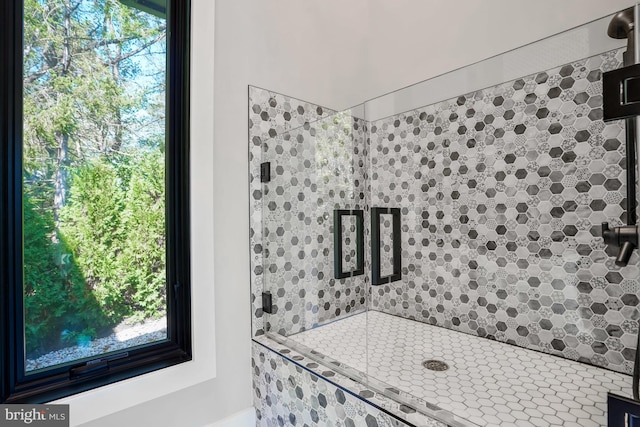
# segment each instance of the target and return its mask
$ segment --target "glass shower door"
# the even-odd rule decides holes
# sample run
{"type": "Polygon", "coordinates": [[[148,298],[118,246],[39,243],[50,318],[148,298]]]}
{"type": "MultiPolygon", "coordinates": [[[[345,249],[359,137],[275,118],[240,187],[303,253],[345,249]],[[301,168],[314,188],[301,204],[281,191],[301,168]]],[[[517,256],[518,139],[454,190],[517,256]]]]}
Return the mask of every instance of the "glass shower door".
{"type": "MultiPolygon", "coordinates": [[[[498,404],[527,386],[546,391],[537,404],[541,411],[553,407],[561,417],[574,417],[571,398],[556,406],[557,392],[545,390],[544,373],[556,371],[557,390],[572,390],[576,382],[558,366],[564,364],[609,386],[609,391],[628,392],[637,338],[640,259],[635,251],[623,266],[616,262],[618,250],[602,240],[602,223],[609,223],[612,229],[625,225],[634,192],[627,194],[625,121],[607,120],[603,100],[603,75],[623,67],[627,31],[619,39],[606,36],[612,18],[607,17],[549,38],[365,102],[365,117],[369,124],[371,207],[398,208],[401,216],[401,279],[384,284],[373,280],[368,316],[368,367],[371,375],[410,396],[420,398],[479,425],[496,424],[515,425],[511,408],[498,404]]],[[[585,415],[575,425],[602,425],[602,419],[585,415]]],[[[603,406],[606,391],[592,397],[603,406]]],[[[555,424],[553,416],[544,416],[544,423],[555,424]]]]}
{"type": "Polygon", "coordinates": [[[311,350],[363,372],[366,371],[366,315],[365,234],[366,178],[364,164],[367,154],[364,124],[348,110],[332,114],[322,119],[285,132],[262,143],[263,192],[263,238],[264,288],[270,294],[272,308],[270,313],[265,313],[265,332],[275,338],[288,338],[287,343],[303,350],[311,350]],[[349,337],[349,348],[336,348],[333,344],[337,335],[349,337]]]}

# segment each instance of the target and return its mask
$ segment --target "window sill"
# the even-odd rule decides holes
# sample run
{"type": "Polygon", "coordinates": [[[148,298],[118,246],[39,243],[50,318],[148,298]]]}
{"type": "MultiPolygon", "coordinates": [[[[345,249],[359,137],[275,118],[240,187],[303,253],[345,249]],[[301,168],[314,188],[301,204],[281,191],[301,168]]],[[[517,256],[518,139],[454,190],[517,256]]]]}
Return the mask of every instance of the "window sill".
{"type": "MultiPolygon", "coordinates": [[[[196,349],[194,360],[105,386],[52,402],[52,403],[71,404],[71,425],[79,425],[180,390],[214,378],[216,373],[215,368],[214,357],[206,357],[207,354],[215,354],[213,339],[209,336],[207,344],[209,348],[205,349],[201,345],[196,349]]],[[[200,345],[204,342],[199,340],[200,345]]]]}

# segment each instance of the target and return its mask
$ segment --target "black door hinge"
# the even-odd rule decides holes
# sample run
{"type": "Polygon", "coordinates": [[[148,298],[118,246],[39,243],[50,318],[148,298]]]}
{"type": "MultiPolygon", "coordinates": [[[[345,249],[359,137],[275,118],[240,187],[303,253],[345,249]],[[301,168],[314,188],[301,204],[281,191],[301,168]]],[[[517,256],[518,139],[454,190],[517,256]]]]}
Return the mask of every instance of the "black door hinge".
{"type": "Polygon", "coordinates": [[[265,183],[270,182],[271,178],[271,167],[270,162],[262,162],[260,166],[260,179],[262,183],[265,183]]]}
{"type": "Polygon", "coordinates": [[[264,313],[273,314],[272,296],[271,292],[267,291],[262,293],[262,308],[264,313]]]}

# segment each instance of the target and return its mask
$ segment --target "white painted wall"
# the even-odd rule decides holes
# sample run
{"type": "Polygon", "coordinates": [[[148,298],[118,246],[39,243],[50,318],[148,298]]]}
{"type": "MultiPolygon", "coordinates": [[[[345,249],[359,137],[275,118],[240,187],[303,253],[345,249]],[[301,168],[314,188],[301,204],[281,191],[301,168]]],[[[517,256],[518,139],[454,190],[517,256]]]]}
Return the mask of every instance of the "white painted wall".
{"type": "Polygon", "coordinates": [[[361,100],[369,99],[507,51],[589,22],[633,5],[634,0],[428,0],[369,0],[372,18],[369,25],[376,29],[372,43],[376,52],[371,53],[365,88],[361,89],[361,100]],[[399,60],[403,61],[401,68],[394,63],[399,60]]]}
{"type": "MultiPolygon", "coordinates": [[[[133,392],[118,385],[84,394],[98,396],[99,410],[110,412],[140,402],[144,402],[84,424],[91,427],[184,426],[207,426],[251,407],[249,287],[248,267],[244,268],[246,253],[238,247],[231,249],[230,255],[238,259],[235,266],[221,262],[230,239],[228,235],[214,240],[214,236],[219,230],[236,224],[214,221],[214,201],[220,205],[225,200],[217,197],[213,182],[214,142],[213,126],[214,108],[214,59],[213,55],[214,33],[214,2],[209,0],[192,0],[193,17],[192,44],[192,224],[195,229],[192,236],[194,304],[203,307],[208,314],[215,313],[194,325],[200,337],[194,342],[196,363],[204,363],[195,385],[167,394],[166,390],[174,387],[185,378],[169,378],[158,384],[159,372],[136,380],[144,385],[133,392]],[[216,377],[210,380],[207,366],[213,366],[214,357],[209,360],[199,350],[215,340],[216,377]]],[[[72,403],[71,418],[74,425],[78,422],[78,415],[90,416],[81,399],[77,404],[72,403]]],[[[251,424],[251,411],[229,421],[243,427],[251,424]]],[[[247,226],[243,226],[235,238],[244,242],[248,240],[247,226]]],[[[217,177],[217,183],[224,183],[224,179],[217,177]]]]}
{"type": "MultiPolygon", "coordinates": [[[[199,164],[210,162],[214,185],[193,197],[213,198],[214,270],[215,298],[215,334],[217,342],[217,378],[88,423],[86,427],[137,426],[205,426],[244,410],[251,405],[248,217],[247,116],[247,85],[252,84],[333,108],[342,109],[365,100],[576,26],[633,4],[632,0],[432,0],[333,0],[313,1],[286,0],[192,0],[194,16],[194,118],[194,141],[202,150],[199,164]],[[216,89],[212,112],[212,80],[216,89]],[[215,79],[212,68],[215,50],[215,79]],[[215,46],[211,43],[215,27],[215,46]]],[[[212,286],[208,280],[195,286],[212,286]]]]}
{"type": "Polygon", "coordinates": [[[205,427],[256,427],[256,416],[255,409],[251,407],[238,413],[232,415],[213,424],[205,427]]]}
{"type": "Polygon", "coordinates": [[[626,47],[627,41],[608,37],[607,30],[611,20],[610,15],[578,27],[472,64],[373,99],[364,103],[362,107],[365,112],[363,118],[369,121],[374,121],[472,92],[513,80],[525,76],[597,55],[617,48],[626,47]]]}
{"type": "MultiPolygon", "coordinates": [[[[296,0],[218,0],[216,6],[222,16],[218,18],[227,25],[230,31],[216,29],[223,39],[218,43],[235,52],[237,62],[232,64],[235,80],[252,76],[248,83],[336,109],[344,109],[364,101],[575,27],[633,5],[633,0],[351,0],[300,1],[296,0]]],[[[224,80],[226,87],[232,82],[224,80]]]]}

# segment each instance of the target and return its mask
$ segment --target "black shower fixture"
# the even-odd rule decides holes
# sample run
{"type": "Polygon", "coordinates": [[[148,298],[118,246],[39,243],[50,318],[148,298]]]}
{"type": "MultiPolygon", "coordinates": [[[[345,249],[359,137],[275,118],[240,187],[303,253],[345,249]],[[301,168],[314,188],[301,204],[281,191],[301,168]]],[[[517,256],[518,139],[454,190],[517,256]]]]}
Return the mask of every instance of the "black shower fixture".
{"type": "Polygon", "coordinates": [[[614,15],[607,32],[610,37],[618,39],[627,39],[627,50],[623,56],[623,68],[608,72],[603,74],[603,115],[605,121],[625,119],[626,153],[626,168],[627,188],[626,207],[627,225],[610,229],[608,223],[602,223],[602,234],[605,244],[619,249],[615,263],[619,266],[626,266],[634,250],[638,248],[639,241],[636,214],[637,205],[636,186],[636,147],[637,135],[636,118],[640,113],[640,66],[637,51],[637,43],[634,28],[636,8],[631,7],[614,15]]]}
{"type": "Polygon", "coordinates": [[[627,50],[623,55],[623,59],[624,67],[635,63],[634,53],[635,47],[635,42],[633,33],[634,27],[634,7],[631,7],[616,14],[612,19],[607,30],[608,36],[615,39],[627,39],[627,50]]]}
{"type": "MultiPolygon", "coordinates": [[[[610,229],[607,223],[602,223],[602,237],[607,245],[618,248],[618,253],[615,263],[619,266],[626,266],[634,250],[638,248],[638,228],[636,224],[637,195],[636,190],[636,145],[638,141],[637,122],[640,112],[640,44],[635,24],[640,21],[640,6],[637,5],[620,12],[613,17],[607,32],[610,37],[618,39],[627,39],[627,50],[623,56],[623,68],[603,73],[603,119],[607,121],[625,119],[627,192],[627,225],[610,229]]],[[[632,379],[632,388],[633,400],[622,401],[618,396],[610,395],[608,406],[610,427],[614,427],[637,424],[638,416],[640,412],[640,351],[640,334],[638,332],[632,379]],[[630,422],[616,418],[623,414],[629,418],[630,422]]]]}
{"type": "Polygon", "coordinates": [[[619,248],[619,251],[615,263],[620,266],[626,266],[633,252],[638,246],[638,229],[636,225],[629,225],[617,227],[610,229],[608,223],[602,223],[602,234],[605,244],[619,248]]]}

